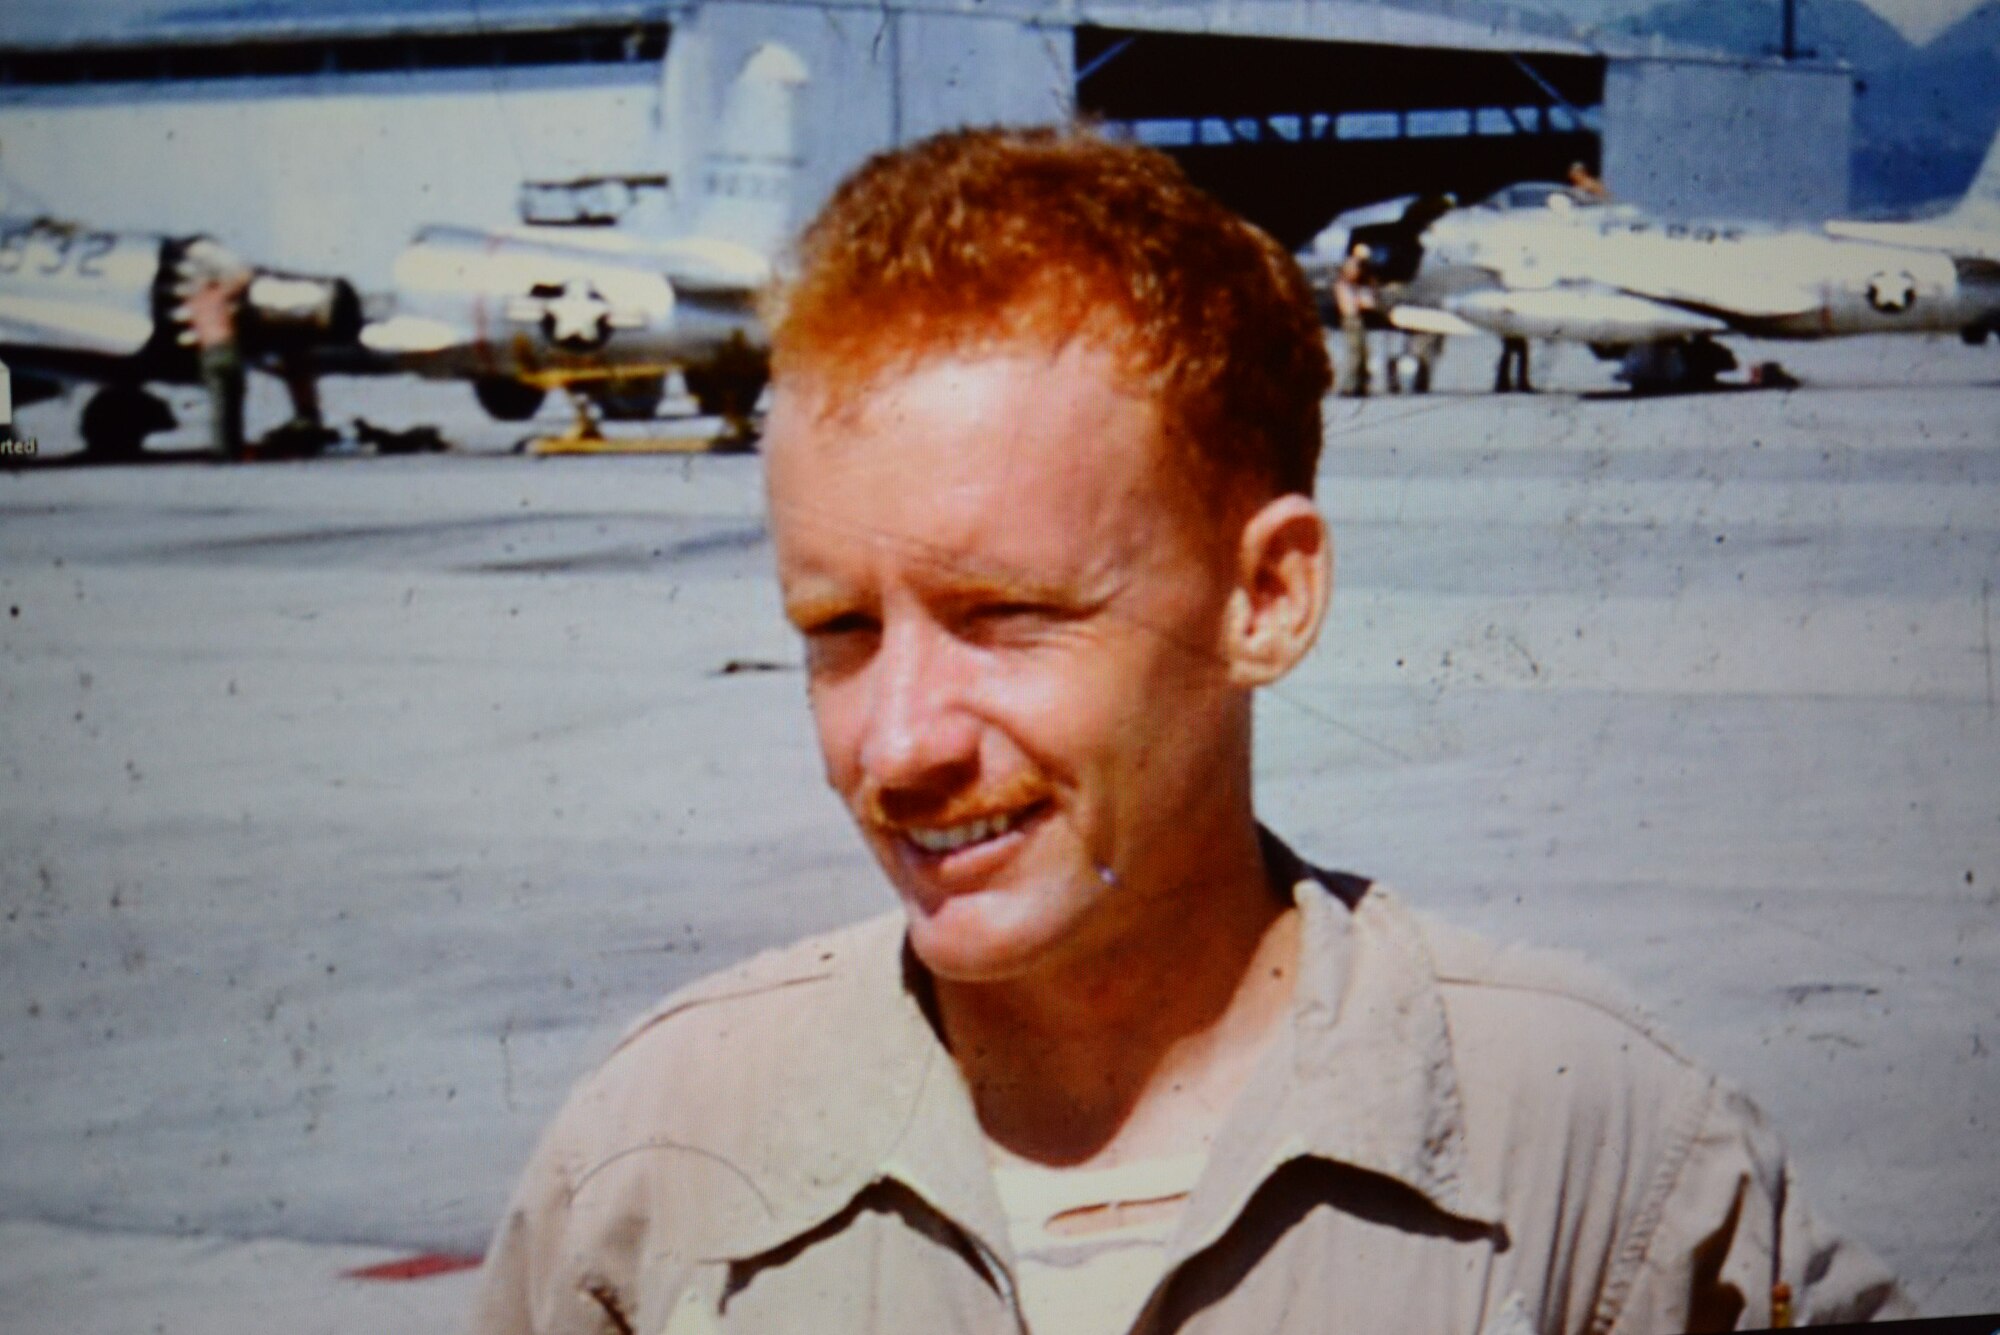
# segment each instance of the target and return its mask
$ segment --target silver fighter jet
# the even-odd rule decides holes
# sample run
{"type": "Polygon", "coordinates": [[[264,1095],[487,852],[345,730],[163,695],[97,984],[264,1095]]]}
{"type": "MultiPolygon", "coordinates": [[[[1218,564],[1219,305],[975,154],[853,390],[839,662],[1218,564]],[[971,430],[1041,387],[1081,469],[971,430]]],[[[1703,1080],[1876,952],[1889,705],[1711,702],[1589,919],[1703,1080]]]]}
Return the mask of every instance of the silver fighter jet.
{"type": "MultiPolygon", "coordinates": [[[[807,73],[794,55],[768,44],[751,55],[727,92],[721,120],[697,184],[701,201],[691,235],[661,239],[618,227],[532,224],[500,231],[438,225],[422,230],[396,261],[390,307],[363,329],[360,342],[373,355],[425,377],[469,380],[481,405],[497,420],[518,421],[534,416],[551,388],[570,393],[587,429],[596,414],[617,418],[651,418],[660,401],[666,376],[677,369],[703,410],[739,420],[750,412],[766,380],[765,339],[754,306],[786,234],[796,170],[796,104],[807,73]]],[[[546,217],[552,188],[545,184],[524,194],[524,216],[546,217]]],[[[618,210],[577,206],[575,220],[601,223],[618,210]]],[[[593,180],[590,190],[617,189],[614,179],[593,180]]]]}
{"type": "Polygon", "coordinates": [[[1506,338],[1567,340],[1586,344],[1637,391],[1707,387],[1736,360],[1717,338],[1811,339],[1881,332],[1960,332],[1970,338],[2000,322],[2000,266],[1994,263],[1994,214],[1972,207],[2000,190],[1994,154],[1950,226],[1921,233],[1893,230],[1917,225],[1830,224],[1814,227],[1675,222],[1559,184],[1529,183],[1507,187],[1485,201],[1461,208],[1445,197],[1414,198],[1344,214],[1325,229],[1301,258],[1310,272],[1328,274],[1353,243],[1367,244],[1384,283],[1389,323],[1408,331],[1444,335],[1481,332],[1506,338]]]}
{"type": "Polygon", "coordinates": [[[49,218],[0,218],[0,358],[11,371],[15,407],[55,396],[72,383],[100,385],[82,411],[80,433],[89,452],[100,457],[131,457],[147,436],[176,425],[172,410],[147,384],[199,382],[200,371],[183,301],[189,285],[205,275],[238,274],[244,283],[239,311],[239,343],[245,363],[285,375],[294,384],[325,357],[351,348],[361,323],[359,300],[351,286],[341,279],[302,276],[249,266],[211,238],[105,230],[49,218]]]}

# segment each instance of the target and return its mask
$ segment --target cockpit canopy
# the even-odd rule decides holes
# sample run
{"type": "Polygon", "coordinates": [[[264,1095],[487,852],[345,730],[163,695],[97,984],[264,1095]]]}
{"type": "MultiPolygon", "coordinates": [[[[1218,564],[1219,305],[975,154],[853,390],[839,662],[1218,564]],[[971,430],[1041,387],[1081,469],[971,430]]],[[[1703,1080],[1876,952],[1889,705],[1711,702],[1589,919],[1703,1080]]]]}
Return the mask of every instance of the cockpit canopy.
{"type": "Polygon", "coordinates": [[[1506,212],[1540,210],[1566,212],[1572,209],[1589,209],[1606,207],[1602,198],[1560,182],[1519,182],[1502,188],[1479,202],[1476,207],[1506,212]]]}

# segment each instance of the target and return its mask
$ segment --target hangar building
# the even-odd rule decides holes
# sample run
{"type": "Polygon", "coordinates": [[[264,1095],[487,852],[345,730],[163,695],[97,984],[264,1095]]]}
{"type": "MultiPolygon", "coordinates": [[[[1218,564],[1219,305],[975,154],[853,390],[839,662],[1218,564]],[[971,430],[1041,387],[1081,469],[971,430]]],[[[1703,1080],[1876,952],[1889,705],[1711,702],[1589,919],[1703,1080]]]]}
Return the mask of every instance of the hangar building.
{"type": "Polygon", "coordinates": [[[697,0],[662,5],[590,0],[324,0],[306,5],[228,4],[112,23],[77,6],[76,27],[0,16],[0,181],[8,214],[49,213],[113,227],[210,232],[263,262],[351,275],[365,288],[385,285],[393,255],[421,223],[512,224],[521,181],[647,172],[687,181],[731,75],[761,43],[783,43],[810,71],[802,130],[805,211],[863,155],[951,125],[1089,116],[1174,154],[1203,182],[1296,246],[1338,210],[1392,195],[1446,189],[1473,198],[1512,180],[1559,177],[1572,160],[1599,166],[1620,196],[1672,212],[1743,217],[1830,216],[1845,206],[1851,81],[1843,69],[1652,50],[1613,51],[1577,39],[1559,20],[1470,0],[697,0]]]}

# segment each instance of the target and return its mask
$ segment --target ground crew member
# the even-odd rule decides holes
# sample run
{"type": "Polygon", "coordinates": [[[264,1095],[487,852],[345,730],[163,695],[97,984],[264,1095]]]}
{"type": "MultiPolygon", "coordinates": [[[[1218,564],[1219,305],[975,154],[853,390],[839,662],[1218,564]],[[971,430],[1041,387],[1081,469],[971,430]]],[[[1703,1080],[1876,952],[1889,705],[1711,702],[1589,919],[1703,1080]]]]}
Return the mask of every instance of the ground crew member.
{"type": "Polygon", "coordinates": [[[236,459],[244,454],[245,366],[239,340],[242,300],[251,279],[247,269],[210,269],[191,275],[184,287],[181,313],[199,356],[200,374],[210,396],[212,445],[227,459],[236,459]]]}
{"type": "Polygon", "coordinates": [[[1369,391],[1370,377],[1366,317],[1377,305],[1378,285],[1370,246],[1357,242],[1350,249],[1334,279],[1333,299],[1343,337],[1346,364],[1344,381],[1340,391],[1344,396],[1365,397],[1369,391]]]}
{"type": "Polygon", "coordinates": [[[1527,393],[1534,392],[1529,376],[1529,342],[1524,336],[1503,336],[1501,352],[1496,366],[1494,389],[1496,393],[1517,391],[1527,393]]]}
{"type": "Polygon", "coordinates": [[[1571,188],[1587,198],[1599,202],[1609,202],[1611,195],[1603,181],[1581,161],[1575,161],[1568,168],[1567,181],[1571,188]]]}

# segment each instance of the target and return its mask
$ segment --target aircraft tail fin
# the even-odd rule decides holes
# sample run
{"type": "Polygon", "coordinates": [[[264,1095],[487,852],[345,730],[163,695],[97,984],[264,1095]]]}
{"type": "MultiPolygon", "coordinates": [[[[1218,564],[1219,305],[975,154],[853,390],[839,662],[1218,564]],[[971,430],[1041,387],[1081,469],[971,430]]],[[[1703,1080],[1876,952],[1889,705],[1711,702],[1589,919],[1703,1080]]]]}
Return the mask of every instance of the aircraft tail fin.
{"type": "Polygon", "coordinates": [[[750,56],[727,91],[714,136],[701,164],[694,232],[697,237],[733,242],[772,257],[785,244],[793,221],[794,183],[801,166],[798,138],[799,93],[809,79],[805,65],[791,51],[775,43],[765,43],[750,56]]]}
{"type": "Polygon", "coordinates": [[[1954,222],[1974,223],[1984,227],[2000,227],[2000,130],[1995,135],[1982,162],[1961,200],[1946,216],[1954,222]]]}

